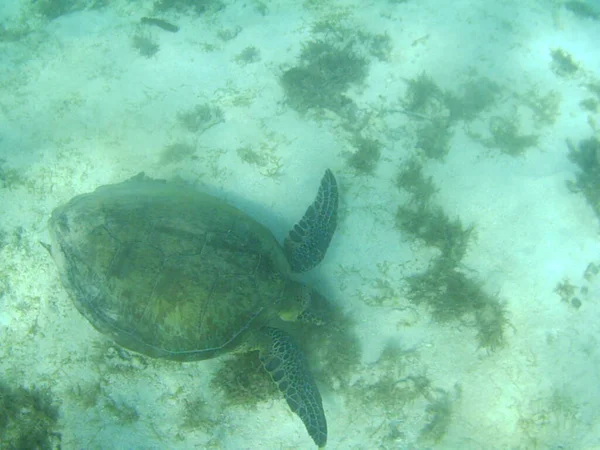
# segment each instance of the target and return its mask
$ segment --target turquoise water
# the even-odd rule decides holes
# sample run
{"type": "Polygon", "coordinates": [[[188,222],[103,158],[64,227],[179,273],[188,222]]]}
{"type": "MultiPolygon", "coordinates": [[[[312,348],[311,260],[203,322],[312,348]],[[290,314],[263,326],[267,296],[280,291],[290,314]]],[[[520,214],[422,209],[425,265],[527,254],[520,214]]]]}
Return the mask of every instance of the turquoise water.
{"type": "Polygon", "coordinates": [[[325,168],[335,173],[341,191],[338,227],[324,262],[301,278],[325,294],[337,314],[326,327],[289,327],[304,350],[321,391],[329,430],[329,449],[600,449],[599,315],[600,113],[600,4],[596,2],[523,1],[515,2],[384,0],[362,1],[111,1],[4,1],[0,10],[0,389],[6,420],[0,420],[0,447],[31,447],[31,441],[16,441],[18,435],[37,436],[46,447],[68,449],[307,448],[314,446],[303,425],[272,386],[253,354],[186,363],[157,360],[122,349],[94,329],[77,311],[61,283],[53,260],[40,242],[49,243],[47,221],[53,209],[73,197],[145,172],[150,177],[191,183],[234,204],[269,227],[280,243],[312,202],[325,168]]]}

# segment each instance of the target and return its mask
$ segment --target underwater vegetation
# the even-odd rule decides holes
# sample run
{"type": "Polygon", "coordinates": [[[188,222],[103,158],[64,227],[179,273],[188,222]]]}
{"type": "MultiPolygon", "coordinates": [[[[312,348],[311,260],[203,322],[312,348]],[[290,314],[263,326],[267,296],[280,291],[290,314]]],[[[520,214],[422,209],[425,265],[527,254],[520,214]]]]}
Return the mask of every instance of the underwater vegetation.
{"type": "Polygon", "coordinates": [[[409,160],[404,168],[398,172],[396,185],[412,195],[412,200],[398,207],[396,215],[396,226],[404,235],[422,241],[426,246],[438,248],[439,255],[432,260],[425,272],[412,275],[406,279],[407,291],[406,296],[414,304],[426,304],[435,320],[442,323],[470,318],[473,325],[476,329],[479,347],[494,351],[504,344],[504,332],[508,322],[506,310],[496,297],[486,293],[481,283],[470,278],[459,267],[466,253],[474,230],[473,226],[465,227],[459,218],[451,219],[444,211],[442,207],[432,204],[430,199],[436,189],[430,178],[425,178],[422,173],[422,167],[417,159],[409,160]]]}
{"type": "Polygon", "coordinates": [[[103,410],[107,412],[111,415],[121,424],[127,425],[134,423],[139,420],[140,417],[136,407],[121,400],[117,400],[107,395],[104,397],[103,410]]]}
{"type": "Polygon", "coordinates": [[[401,103],[404,109],[409,112],[434,121],[437,120],[449,124],[456,121],[470,121],[475,119],[478,115],[491,107],[497,99],[501,91],[499,86],[488,78],[480,76],[472,76],[458,88],[456,92],[445,90],[438,86],[434,80],[424,72],[414,78],[406,80],[407,88],[401,103]]]}
{"type": "Polygon", "coordinates": [[[372,35],[359,31],[359,35],[367,44],[368,50],[370,54],[376,58],[381,61],[387,61],[392,50],[392,42],[390,37],[387,33],[383,34],[372,35]]]}
{"type": "Polygon", "coordinates": [[[591,94],[595,96],[596,100],[600,102],[600,81],[592,81],[594,82],[587,83],[585,86],[590,93],[591,94]]]}
{"type": "Polygon", "coordinates": [[[400,190],[404,190],[410,194],[412,202],[423,206],[427,205],[432,197],[438,190],[432,180],[432,177],[426,177],[423,173],[423,164],[416,158],[412,158],[405,163],[403,168],[398,173],[396,177],[396,187],[400,190]]]}
{"type": "Polygon", "coordinates": [[[403,107],[409,112],[427,115],[435,114],[439,112],[440,106],[443,102],[443,96],[441,88],[435,83],[436,82],[423,71],[418,77],[406,80],[407,84],[407,88],[404,99],[402,102],[403,107]]]}
{"type": "Polygon", "coordinates": [[[71,400],[75,402],[85,410],[96,407],[105,396],[104,389],[101,382],[94,382],[78,383],[72,386],[68,394],[71,400]]]}
{"type": "Polygon", "coordinates": [[[501,92],[500,87],[493,81],[485,77],[472,77],[460,86],[457,94],[449,91],[444,91],[443,97],[444,102],[450,113],[449,118],[452,121],[462,120],[467,121],[474,120],[478,115],[491,107],[497,100],[501,92]]]}
{"type": "Polygon", "coordinates": [[[248,164],[254,165],[260,167],[265,167],[269,162],[269,155],[263,154],[265,153],[260,153],[252,148],[251,146],[244,146],[236,149],[236,152],[241,160],[248,164]]]}
{"type": "Polygon", "coordinates": [[[596,136],[580,141],[577,147],[568,141],[569,151],[568,158],[578,166],[578,170],[575,181],[567,181],[567,187],[573,192],[581,192],[585,197],[588,203],[592,208],[598,218],[600,219],[600,142],[596,136]]]}
{"type": "Polygon", "coordinates": [[[131,42],[134,49],[142,56],[149,58],[155,55],[159,50],[159,45],[149,32],[139,29],[133,36],[131,42]]]}
{"type": "Polygon", "coordinates": [[[580,104],[583,109],[593,113],[596,113],[600,111],[600,82],[596,80],[588,83],[584,85],[587,90],[591,96],[581,101],[580,104]]]}
{"type": "MultiPolygon", "coordinates": [[[[563,302],[567,303],[576,309],[580,308],[582,304],[580,298],[576,296],[578,291],[583,295],[587,295],[588,291],[587,287],[583,286],[579,289],[574,285],[572,285],[568,279],[564,278],[561,282],[557,283],[554,292],[560,297],[563,302]]],[[[592,263],[590,266],[595,267],[592,263]]]]}
{"type": "Polygon", "coordinates": [[[212,406],[207,403],[204,398],[199,395],[190,399],[184,398],[183,400],[184,404],[182,414],[182,421],[181,425],[184,430],[201,430],[205,432],[208,432],[217,426],[216,412],[213,410],[212,406]]]}
{"type": "Polygon", "coordinates": [[[364,137],[357,132],[352,138],[350,142],[355,151],[353,151],[344,153],[347,165],[351,167],[357,175],[372,175],[376,168],[381,155],[382,144],[377,140],[364,137]]]}
{"type": "Polygon", "coordinates": [[[511,101],[514,110],[524,106],[531,114],[533,126],[537,128],[554,124],[560,112],[561,96],[557,91],[541,92],[535,87],[524,93],[512,92],[486,77],[473,74],[454,91],[442,89],[427,73],[423,72],[416,77],[406,80],[407,86],[404,96],[400,100],[401,109],[391,109],[390,112],[400,112],[418,121],[416,127],[417,147],[428,159],[443,159],[450,149],[455,127],[461,121],[470,138],[490,149],[494,149],[510,156],[519,156],[529,149],[537,147],[539,136],[533,133],[523,133],[518,114],[498,115],[491,115],[492,107],[501,99],[511,101]]]}
{"type": "Polygon", "coordinates": [[[562,4],[566,9],[570,11],[580,18],[596,20],[600,20],[600,12],[595,8],[586,2],[578,1],[568,1],[562,4]]]}
{"type": "Polygon", "coordinates": [[[406,80],[407,88],[401,104],[405,110],[432,118],[441,115],[453,122],[461,120],[468,121],[475,119],[477,115],[484,111],[494,104],[501,92],[500,88],[494,81],[482,76],[471,76],[467,81],[460,85],[456,92],[442,89],[425,71],[416,77],[406,80]]]}
{"type": "Polygon", "coordinates": [[[323,20],[315,23],[312,30],[314,34],[321,35],[329,39],[333,39],[342,46],[344,42],[355,47],[355,51],[359,51],[365,54],[368,54],[382,61],[387,60],[392,50],[393,46],[391,38],[387,33],[379,34],[374,34],[366,32],[356,27],[342,24],[342,20],[331,19],[329,20],[323,20]]]}
{"type": "Polygon", "coordinates": [[[0,448],[9,450],[32,449],[47,450],[60,449],[61,434],[56,431],[59,414],[58,409],[53,400],[49,391],[33,387],[29,389],[22,386],[14,387],[0,381],[0,448]]]}
{"type": "Polygon", "coordinates": [[[188,131],[195,133],[202,133],[214,126],[224,121],[224,115],[222,109],[217,106],[212,106],[208,104],[197,104],[194,108],[178,113],[177,118],[182,127],[183,127],[188,131]]]}
{"type": "MultiPolygon", "coordinates": [[[[285,103],[291,108],[302,114],[311,112],[318,117],[323,117],[324,113],[331,112],[340,118],[345,129],[353,131],[361,131],[367,124],[370,114],[358,106],[347,92],[353,87],[360,87],[367,77],[370,61],[374,59],[387,60],[392,49],[392,40],[388,34],[373,34],[362,30],[354,24],[345,24],[346,14],[339,14],[318,22],[313,25],[311,39],[304,44],[295,65],[282,70],[279,80],[285,96],[285,103]]],[[[359,175],[365,169],[367,174],[371,169],[364,157],[367,153],[357,153],[355,160],[351,158],[349,164],[354,165],[359,175]]],[[[308,2],[304,2],[305,7],[319,7],[323,4],[319,1],[307,6],[308,2]]],[[[368,159],[377,159],[374,151],[368,159]]]]}
{"type": "Polygon", "coordinates": [[[237,155],[243,162],[254,166],[260,169],[260,173],[265,177],[274,178],[280,175],[283,165],[281,158],[277,153],[279,142],[283,142],[281,137],[274,133],[267,132],[265,138],[257,145],[247,145],[236,149],[237,155]]]}
{"type": "Polygon", "coordinates": [[[364,405],[377,405],[383,409],[386,415],[393,414],[398,415],[404,407],[409,406],[420,399],[429,398],[433,389],[431,381],[424,373],[418,372],[409,375],[406,373],[418,357],[418,353],[402,348],[394,343],[388,343],[376,363],[379,375],[375,382],[362,381],[355,387],[359,389],[354,398],[364,405]]]}
{"type": "Polygon", "coordinates": [[[461,260],[466,252],[468,242],[473,228],[469,227],[465,228],[459,218],[452,219],[447,216],[441,207],[420,202],[402,205],[398,207],[396,215],[396,227],[402,232],[422,241],[428,246],[435,247],[439,249],[443,257],[457,262],[461,260]]]}
{"type": "Polygon", "coordinates": [[[16,170],[5,166],[6,161],[0,157],[0,189],[6,188],[10,190],[16,187],[23,185],[26,181],[22,175],[16,170]]]}
{"type": "Polygon", "coordinates": [[[453,134],[450,122],[447,118],[438,116],[427,122],[417,129],[417,140],[416,147],[422,150],[427,158],[434,159],[443,159],[450,150],[450,144],[453,134]]]}
{"type": "Polygon", "coordinates": [[[329,109],[337,113],[343,113],[344,108],[352,104],[352,101],[342,94],[346,89],[344,84],[340,79],[335,82],[331,82],[326,78],[329,74],[310,67],[294,67],[285,71],[281,77],[281,82],[286,94],[286,101],[292,108],[300,112],[305,112],[312,108],[318,108],[329,109]]]}
{"type": "Polygon", "coordinates": [[[257,167],[261,169],[260,172],[262,175],[270,178],[274,178],[280,175],[283,165],[281,161],[281,158],[276,155],[275,149],[263,143],[258,151],[250,146],[240,147],[236,149],[236,153],[241,160],[246,163],[257,167]]]}
{"type": "Polygon", "coordinates": [[[260,61],[260,51],[254,46],[248,46],[238,54],[235,58],[236,62],[242,65],[251,64],[260,61]]]}
{"type": "Polygon", "coordinates": [[[597,101],[596,100],[592,98],[587,98],[589,99],[585,99],[580,102],[580,105],[583,109],[593,113],[597,113],[599,110],[598,106],[599,106],[597,101]]]}
{"type": "Polygon", "coordinates": [[[578,310],[582,305],[582,300],[585,301],[590,300],[593,296],[593,290],[590,289],[590,285],[596,278],[600,272],[600,266],[598,263],[590,262],[583,273],[585,281],[582,286],[577,286],[571,283],[568,277],[564,277],[555,287],[554,292],[560,297],[561,301],[578,310]]]}
{"type": "Polygon", "coordinates": [[[168,145],[161,151],[159,161],[161,165],[175,164],[194,157],[196,150],[195,146],[185,143],[174,143],[168,145]]]}
{"type": "Polygon", "coordinates": [[[551,68],[553,72],[557,75],[561,77],[568,77],[572,76],[579,71],[579,65],[575,62],[570,54],[565,51],[561,49],[553,49],[551,52],[552,61],[551,62],[551,68]]]}
{"type": "Polygon", "coordinates": [[[401,112],[421,122],[416,131],[417,142],[416,147],[421,150],[426,157],[432,159],[442,159],[448,154],[454,131],[453,127],[458,122],[469,122],[474,120],[482,113],[491,108],[498,98],[501,92],[500,87],[488,78],[479,76],[471,76],[467,81],[460,85],[456,92],[442,89],[427,73],[423,72],[416,77],[406,80],[407,87],[403,97],[400,101],[402,109],[392,111],[401,112]]]}
{"type": "Polygon", "coordinates": [[[451,423],[452,418],[453,404],[460,396],[460,389],[458,386],[454,395],[440,389],[436,390],[435,394],[430,396],[430,401],[425,410],[427,418],[427,422],[420,431],[419,437],[419,441],[423,443],[431,443],[436,444],[440,442],[446,434],[451,423]]]}
{"type": "Polygon", "coordinates": [[[239,147],[235,150],[241,160],[248,164],[251,164],[260,167],[265,167],[269,162],[269,156],[270,155],[258,152],[248,145],[243,147],[239,147]]]}
{"type": "Polygon", "coordinates": [[[330,389],[344,389],[349,396],[353,395],[353,381],[361,362],[362,350],[360,341],[354,330],[354,320],[337,309],[331,313],[331,319],[327,320],[325,326],[312,327],[310,331],[296,336],[301,345],[308,350],[307,355],[313,371],[317,380],[330,389]]]}
{"type": "Polygon", "coordinates": [[[506,155],[514,157],[522,156],[526,150],[536,147],[540,136],[533,134],[522,134],[519,128],[519,117],[515,115],[513,116],[494,116],[489,119],[488,126],[489,136],[485,137],[468,129],[467,133],[472,139],[480,143],[489,149],[495,149],[506,155]]]}
{"type": "Polygon", "coordinates": [[[457,262],[443,257],[434,258],[425,272],[410,276],[407,280],[407,298],[416,305],[426,304],[431,312],[433,319],[441,323],[445,323],[472,318],[469,322],[477,331],[476,337],[479,347],[494,351],[502,347],[505,340],[504,336],[506,327],[509,323],[506,310],[496,297],[487,294],[480,283],[467,276],[456,267],[457,262]]]}
{"type": "Polygon", "coordinates": [[[539,138],[537,135],[529,134],[520,134],[517,116],[509,117],[493,116],[489,122],[489,130],[492,137],[482,140],[483,144],[490,148],[498,149],[503,153],[512,156],[518,156],[523,155],[526,149],[536,146],[539,138]]]}
{"type": "MultiPolygon", "coordinates": [[[[335,386],[340,389],[348,390],[350,395],[352,378],[360,364],[361,352],[360,342],[353,331],[353,323],[338,311],[330,324],[328,319],[327,326],[301,326],[302,331],[289,329],[300,346],[307,350],[306,355],[317,380],[331,389],[335,386]]],[[[229,405],[238,405],[254,409],[258,403],[283,398],[270,376],[260,362],[257,351],[233,355],[223,361],[211,381],[211,387],[221,392],[225,403],[229,405]]],[[[211,421],[210,417],[203,415],[204,420],[211,421]]]]}
{"type": "Polygon", "coordinates": [[[254,407],[259,403],[266,400],[282,398],[275,384],[271,379],[269,375],[260,362],[257,351],[234,355],[223,361],[211,381],[211,387],[217,389],[223,394],[226,404],[233,405],[243,405],[247,407],[254,407]]]}
{"type": "Polygon", "coordinates": [[[562,301],[569,302],[572,297],[576,294],[577,287],[571,284],[569,280],[565,278],[555,286],[554,292],[559,295],[562,301]]]}
{"type": "Polygon", "coordinates": [[[585,421],[581,420],[581,408],[568,388],[554,386],[551,391],[532,399],[525,408],[526,412],[521,414],[517,422],[517,427],[524,437],[525,448],[538,449],[559,448],[568,448],[572,446],[572,436],[583,436],[590,433],[585,421]],[[559,442],[569,443],[565,446],[559,442]]]}
{"type": "Polygon", "coordinates": [[[344,45],[331,39],[329,40],[316,40],[305,44],[300,56],[300,64],[283,72],[280,79],[286,95],[288,104],[301,113],[311,108],[320,108],[329,109],[337,113],[343,113],[343,109],[351,103],[350,99],[344,96],[344,92],[354,83],[360,83],[366,78],[368,65],[366,60],[355,52],[351,45],[344,45]]]}
{"type": "MultiPolygon", "coordinates": [[[[456,387],[455,392],[451,393],[435,387],[427,376],[424,369],[420,367],[418,351],[402,348],[396,344],[389,342],[373,367],[378,367],[376,371],[354,383],[350,394],[350,401],[357,404],[355,410],[372,412],[376,408],[381,410],[382,422],[373,426],[368,435],[380,442],[378,448],[400,448],[399,443],[407,443],[413,436],[416,441],[426,446],[439,443],[445,436],[451,424],[454,404],[460,397],[460,388],[456,387]],[[414,411],[420,411],[422,427],[417,433],[409,428],[414,427],[414,422],[406,420],[406,417],[415,415],[414,411]]],[[[409,445],[405,448],[422,448],[409,445]]]]}
{"type": "Polygon", "coordinates": [[[425,178],[422,172],[422,164],[415,158],[408,161],[404,167],[397,173],[396,184],[398,188],[406,191],[411,194],[411,201],[398,207],[396,215],[396,227],[402,232],[416,239],[423,241],[425,245],[435,247],[439,249],[443,258],[457,263],[464,257],[473,227],[464,227],[458,218],[452,219],[447,216],[442,208],[430,202],[431,197],[437,190],[431,178],[425,178]]]}
{"type": "Polygon", "coordinates": [[[540,93],[537,89],[531,89],[523,95],[517,96],[521,103],[530,109],[537,126],[546,126],[554,124],[560,112],[560,106],[562,99],[560,93],[556,91],[550,91],[545,94],[540,93]]]}
{"type": "MultiPolygon", "coordinates": [[[[319,324],[307,323],[281,323],[281,327],[291,334],[299,346],[303,349],[317,381],[331,389],[335,386],[340,389],[352,389],[351,383],[361,360],[361,349],[360,342],[354,331],[354,322],[340,309],[318,296],[311,305],[313,312],[324,322],[319,324]]],[[[257,351],[232,355],[223,359],[210,384],[214,388],[220,391],[226,404],[239,405],[251,408],[255,407],[258,403],[274,399],[284,399],[271,377],[261,364],[257,351]]]]}
{"type": "Polygon", "coordinates": [[[286,103],[301,114],[311,110],[319,111],[328,110],[336,114],[345,121],[345,126],[360,128],[360,120],[358,107],[346,93],[351,86],[361,86],[368,74],[369,61],[373,58],[386,61],[392,48],[392,42],[388,34],[373,34],[363,31],[357,26],[345,24],[342,15],[317,22],[312,29],[313,35],[311,40],[304,44],[296,65],[283,71],[280,77],[280,82],[286,97],[286,103]]]}

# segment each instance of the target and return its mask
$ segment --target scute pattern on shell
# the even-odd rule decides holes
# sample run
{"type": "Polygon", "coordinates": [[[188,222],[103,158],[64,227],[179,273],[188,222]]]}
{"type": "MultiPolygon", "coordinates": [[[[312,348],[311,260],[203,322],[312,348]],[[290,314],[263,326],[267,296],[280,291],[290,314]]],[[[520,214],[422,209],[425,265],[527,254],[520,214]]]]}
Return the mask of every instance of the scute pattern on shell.
{"type": "Polygon", "coordinates": [[[111,192],[108,187],[74,199],[54,214],[64,232],[54,231],[67,260],[69,284],[74,287],[77,307],[94,326],[123,345],[151,356],[180,360],[207,359],[230,350],[240,343],[246,331],[262,324],[272,313],[286,286],[289,268],[278,244],[266,228],[235,208],[215,198],[188,187],[133,181],[119,185],[111,192]]]}

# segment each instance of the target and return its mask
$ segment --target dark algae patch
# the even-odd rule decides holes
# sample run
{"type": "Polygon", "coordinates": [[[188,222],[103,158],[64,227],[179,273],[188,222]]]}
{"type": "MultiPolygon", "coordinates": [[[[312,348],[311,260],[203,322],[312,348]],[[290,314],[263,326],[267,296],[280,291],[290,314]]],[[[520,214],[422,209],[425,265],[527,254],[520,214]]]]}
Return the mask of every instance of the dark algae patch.
{"type": "Polygon", "coordinates": [[[454,261],[460,261],[466,252],[472,227],[465,228],[459,218],[452,219],[447,216],[440,206],[421,204],[411,204],[399,206],[396,218],[396,226],[404,232],[422,241],[428,246],[432,246],[438,248],[446,258],[450,258],[454,261]]]}
{"type": "Polygon", "coordinates": [[[360,135],[356,135],[351,140],[351,144],[354,150],[345,154],[347,163],[357,174],[364,175],[372,175],[376,168],[381,155],[382,144],[377,140],[366,138],[360,135]]]}
{"type": "Polygon", "coordinates": [[[577,1],[564,2],[563,6],[568,10],[580,18],[596,20],[600,20],[600,13],[597,9],[585,2],[577,1]]]}
{"type": "Polygon", "coordinates": [[[432,78],[428,76],[424,71],[417,78],[407,80],[407,85],[408,85],[403,104],[403,106],[408,112],[423,114],[431,114],[431,107],[437,110],[438,108],[438,103],[442,97],[442,91],[432,78]]]}
{"type": "Polygon", "coordinates": [[[0,381],[0,448],[11,450],[23,449],[56,450],[61,448],[61,434],[56,431],[59,414],[58,409],[48,391],[34,387],[29,389],[22,386],[14,387],[0,381]]]}
{"type": "Polygon", "coordinates": [[[151,37],[149,33],[144,33],[139,30],[133,35],[131,43],[134,49],[142,56],[149,58],[153,56],[158,52],[160,47],[156,41],[151,37]]]}
{"type": "Polygon", "coordinates": [[[260,53],[259,49],[254,46],[248,46],[237,55],[236,54],[235,61],[240,64],[245,65],[255,63],[260,61],[260,53]]]}
{"type": "Polygon", "coordinates": [[[430,202],[437,189],[431,179],[423,175],[422,166],[418,159],[411,159],[398,174],[395,182],[398,188],[410,194],[411,200],[399,206],[396,215],[396,227],[406,236],[438,250],[439,254],[431,260],[427,269],[423,272],[409,276],[406,280],[407,298],[416,305],[426,304],[434,320],[443,323],[453,322],[470,323],[477,331],[476,337],[480,347],[493,351],[503,346],[505,327],[509,324],[505,308],[496,297],[486,293],[483,284],[467,275],[462,263],[474,231],[474,226],[464,226],[459,218],[451,218],[444,212],[443,208],[430,202]]]}
{"type": "Polygon", "coordinates": [[[6,161],[0,157],[0,189],[7,188],[5,189],[11,190],[16,187],[23,185],[26,181],[24,177],[15,169],[5,166],[6,161]]]}
{"type": "Polygon", "coordinates": [[[202,133],[214,126],[224,121],[224,115],[222,110],[217,106],[213,106],[206,103],[201,103],[190,109],[178,113],[177,118],[181,126],[190,132],[197,133],[202,133]]]}
{"type": "Polygon", "coordinates": [[[219,369],[211,381],[211,386],[221,392],[224,397],[225,402],[229,405],[243,405],[247,407],[254,408],[260,402],[280,398],[280,394],[276,386],[269,377],[268,373],[262,366],[255,352],[250,353],[235,355],[230,359],[224,361],[219,369]]]}
{"type": "Polygon", "coordinates": [[[429,395],[429,403],[424,411],[427,418],[427,422],[420,431],[419,437],[419,441],[425,444],[438,444],[445,436],[451,424],[453,411],[453,404],[460,399],[461,392],[460,388],[456,387],[455,392],[451,394],[443,390],[439,389],[433,394],[429,395]]]}
{"type": "Polygon", "coordinates": [[[422,150],[428,158],[435,159],[443,159],[450,150],[450,144],[453,134],[449,120],[443,117],[436,117],[431,120],[424,123],[417,131],[417,142],[416,147],[422,150]]]}
{"type": "Polygon", "coordinates": [[[491,135],[490,139],[484,140],[484,144],[490,148],[494,148],[498,149],[502,152],[511,156],[518,156],[524,154],[525,150],[531,147],[536,147],[538,140],[538,136],[533,134],[521,134],[519,129],[517,119],[512,118],[497,116],[490,119],[489,128],[491,135]]]}
{"type": "Polygon", "coordinates": [[[434,320],[441,323],[449,323],[459,321],[472,324],[477,331],[476,337],[479,347],[493,351],[499,349],[504,345],[505,337],[505,327],[509,324],[506,310],[496,297],[488,295],[483,288],[482,284],[466,275],[458,266],[459,262],[443,255],[433,259],[428,268],[425,272],[410,276],[407,280],[408,291],[407,295],[410,301],[418,305],[426,303],[434,320]]]}
{"type": "Polygon", "coordinates": [[[468,80],[460,88],[459,93],[455,93],[444,91],[444,102],[450,113],[450,120],[464,120],[468,121],[473,120],[481,113],[488,109],[495,103],[501,92],[500,88],[497,84],[485,77],[479,77],[468,80]]]}
{"type": "Polygon", "coordinates": [[[285,101],[288,106],[302,114],[312,112],[319,116],[326,110],[335,114],[341,119],[346,129],[362,130],[366,123],[365,118],[368,114],[357,105],[348,91],[352,88],[359,90],[367,77],[370,62],[375,59],[385,62],[392,50],[392,41],[387,34],[373,34],[362,30],[355,24],[349,24],[347,20],[341,17],[332,17],[313,24],[311,39],[304,44],[297,61],[292,67],[284,67],[280,79],[285,95],[285,101]]]}
{"type": "Polygon", "coordinates": [[[281,75],[281,82],[286,93],[288,104],[293,108],[301,112],[311,108],[326,108],[338,113],[351,102],[344,94],[351,84],[362,82],[367,74],[367,62],[354,51],[351,46],[342,46],[330,41],[318,40],[305,45],[300,57],[300,65],[287,70],[281,75]]]}
{"type": "Polygon", "coordinates": [[[167,145],[161,152],[159,161],[161,165],[176,164],[193,158],[197,148],[193,145],[188,144],[179,142],[167,145]]]}
{"type": "Polygon", "coordinates": [[[490,79],[480,76],[473,76],[460,86],[457,92],[442,89],[427,73],[423,72],[416,77],[406,80],[407,88],[401,103],[405,113],[411,113],[417,117],[433,119],[437,118],[444,119],[449,123],[460,121],[472,121],[481,113],[490,108],[497,100],[501,91],[500,87],[490,79]]]}
{"type": "Polygon", "coordinates": [[[526,134],[521,132],[520,127],[519,118],[516,116],[493,116],[489,119],[488,126],[489,135],[485,137],[478,133],[467,131],[469,136],[489,149],[497,150],[504,154],[514,157],[523,156],[528,149],[537,147],[539,136],[536,134],[526,134]]]}
{"type": "Polygon", "coordinates": [[[568,77],[572,76],[579,71],[579,65],[576,63],[571,55],[565,51],[561,49],[553,49],[551,52],[551,59],[552,57],[551,67],[554,73],[559,76],[564,77],[568,77]]]}
{"type": "Polygon", "coordinates": [[[412,199],[416,204],[423,205],[428,204],[431,198],[438,190],[432,180],[432,177],[426,177],[423,173],[423,166],[417,158],[410,159],[412,160],[407,161],[403,169],[399,171],[396,177],[396,185],[398,189],[407,191],[411,195],[412,199]]]}

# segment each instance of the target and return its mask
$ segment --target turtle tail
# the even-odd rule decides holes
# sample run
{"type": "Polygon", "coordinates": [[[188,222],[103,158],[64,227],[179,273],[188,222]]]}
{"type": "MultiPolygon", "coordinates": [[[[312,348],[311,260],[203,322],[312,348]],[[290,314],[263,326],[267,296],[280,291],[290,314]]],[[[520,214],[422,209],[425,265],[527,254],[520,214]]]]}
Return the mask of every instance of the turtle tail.
{"type": "Polygon", "coordinates": [[[266,340],[267,344],[260,347],[260,360],[284,396],[292,411],[300,417],[310,435],[319,448],[323,448],[327,441],[327,425],[320,394],[317,386],[310,372],[304,356],[291,337],[283,331],[276,328],[266,327],[262,330],[266,340]]]}
{"type": "Polygon", "coordinates": [[[323,259],[335,231],[337,224],[338,194],[337,182],[331,170],[327,169],[323,177],[315,200],[308,208],[300,221],[293,227],[284,243],[284,253],[294,272],[303,272],[313,268],[323,259]]]}

